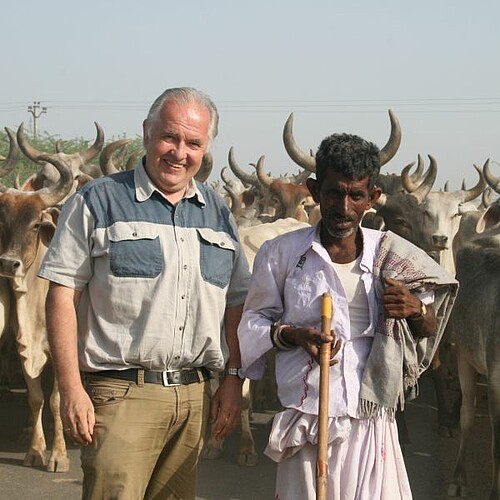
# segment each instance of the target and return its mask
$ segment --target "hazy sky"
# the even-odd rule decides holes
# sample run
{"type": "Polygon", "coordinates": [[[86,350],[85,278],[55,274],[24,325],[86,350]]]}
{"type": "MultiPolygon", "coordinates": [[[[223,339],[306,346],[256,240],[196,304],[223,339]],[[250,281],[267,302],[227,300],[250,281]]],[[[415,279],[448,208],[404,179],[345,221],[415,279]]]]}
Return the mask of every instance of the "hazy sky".
{"type": "MultiPolygon", "coordinates": [[[[33,118],[26,108],[36,100],[48,109],[38,120],[39,131],[69,139],[82,136],[93,140],[95,120],[103,126],[107,138],[141,135],[141,125],[152,101],[168,86],[194,86],[208,93],[220,108],[220,133],[214,148],[215,167],[210,180],[217,179],[232,145],[239,165],[251,173],[249,163],[266,154],[266,169],[275,175],[299,170],[288,157],[282,143],[282,128],[290,112],[295,114],[294,133],[303,150],[315,149],[324,137],[335,132],[357,133],[383,147],[389,134],[388,108],[395,110],[403,130],[402,145],[396,157],[384,168],[397,173],[419,153],[434,155],[440,167],[436,189],[449,179],[451,188],[458,189],[464,177],[469,187],[478,181],[472,164],[482,165],[487,158],[500,162],[500,4],[499,0],[471,1],[338,1],[255,0],[251,1],[87,0],[78,2],[25,0],[2,2],[2,66],[0,108],[1,125],[16,129],[23,120],[31,127],[33,118]]],[[[500,165],[492,164],[495,174],[500,175],[500,165]]]]}

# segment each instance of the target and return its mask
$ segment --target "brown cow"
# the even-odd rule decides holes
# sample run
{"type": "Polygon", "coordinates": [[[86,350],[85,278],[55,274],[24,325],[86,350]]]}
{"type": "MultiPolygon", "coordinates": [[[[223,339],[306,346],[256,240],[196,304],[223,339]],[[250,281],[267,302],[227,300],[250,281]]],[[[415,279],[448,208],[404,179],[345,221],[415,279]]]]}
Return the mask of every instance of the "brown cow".
{"type": "MultiPolygon", "coordinates": [[[[55,155],[39,154],[37,160],[51,163],[60,173],[59,181],[54,185],[30,192],[0,186],[0,276],[7,284],[11,301],[7,320],[13,330],[27,388],[33,429],[30,447],[25,456],[24,464],[28,466],[46,465],[48,470],[61,472],[69,470],[69,460],[67,455],[59,409],[59,393],[55,382],[50,401],[50,405],[54,420],[54,439],[50,459],[46,460],[46,443],[42,425],[42,413],[44,398],[41,383],[42,372],[49,359],[49,349],[45,321],[45,301],[48,283],[36,276],[40,264],[57,222],[58,210],[54,208],[70,191],[73,185],[73,176],[67,164],[55,155]]],[[[22,125],[18,131],[18,137],[22,130],[22,125]]]]}

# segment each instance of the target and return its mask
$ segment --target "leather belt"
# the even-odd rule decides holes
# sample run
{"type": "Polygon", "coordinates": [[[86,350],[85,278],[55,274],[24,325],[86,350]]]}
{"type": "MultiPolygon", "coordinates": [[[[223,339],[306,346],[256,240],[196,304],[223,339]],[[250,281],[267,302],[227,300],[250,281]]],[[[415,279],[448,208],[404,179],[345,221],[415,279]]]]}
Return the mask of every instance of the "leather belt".
{"type": "Polygon", "coordinates": [[[143,374],[143,380],[147,383],[151,383],[160,384],[164,386],[177,386],[206,381],[211,379],[210,371],[204,367],[199,368],[194,368],[177,370],[157,371],[152,371],[140,369],[112,370],[106,370],[95,372],[87,372],[86,375],[93,375],[133,381],[137,383],[142,377],[141,371],[143,374]]]}

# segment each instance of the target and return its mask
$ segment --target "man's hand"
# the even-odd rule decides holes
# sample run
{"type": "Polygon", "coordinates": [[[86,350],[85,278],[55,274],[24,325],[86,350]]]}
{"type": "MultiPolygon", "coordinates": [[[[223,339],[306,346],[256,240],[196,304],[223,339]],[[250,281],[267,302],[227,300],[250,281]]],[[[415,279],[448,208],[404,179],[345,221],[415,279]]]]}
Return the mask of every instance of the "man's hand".
{"type": "Polygon", "coordinates": [[[61,396],[60,409],[64,432],[78,444],[85,446],[91,443],[95,422],[94,408],[91,400],[84,388],[80,387],[67,393],[61,391],[61,396]]]}
{"type": "Polygon", "coordinates": [[[330,367],[339,362],[335,358],[341,347],[341,340],[336,338],[336,335],[332,329],[329,335],[316,329],[312,328],[285,326],[282,332],[283,339],[290,344],[300,346],[319,363],[319,356],[321,344],[331,342],[331,346],[330,367]]]}
{"type": "Polygon", "coordinates": [[[421,301],[411,293],[409,289],[397,280],[390,278],[385,278],[384,301],[384,308],[386,317],[401,319],[420,314],[421,301]]]}
{"type": "Polygon", "coordinates": [[[426,308],[426,313],[425,317],[420,316],[422,302],[412,294],[408,288],[398,281],[389,277],[385,278],[384,301],[384,307],[385,315],[390,318],[403,319],[407,319],[411,330],[414,336],[419,337],[429,337],[435,335],[436,325],[435,311],[429,304],[426,308]]]}
{"type": "Polygon", "coordinates": [[[223,439],[233,432],[236,427],[240,424],[241,420],[242,398],[242,380],[235,376],[226,376],[221,378],[219,387],[213,396],[211,401],[210,416],[212,427],[212,436],[218,439],[223,439]]]}

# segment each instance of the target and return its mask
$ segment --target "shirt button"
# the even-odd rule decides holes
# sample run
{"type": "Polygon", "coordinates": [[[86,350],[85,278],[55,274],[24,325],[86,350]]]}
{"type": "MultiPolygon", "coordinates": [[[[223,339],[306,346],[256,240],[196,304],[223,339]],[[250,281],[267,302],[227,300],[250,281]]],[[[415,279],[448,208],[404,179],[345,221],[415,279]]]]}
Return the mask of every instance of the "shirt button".
{"type": "Polygon", "coordinates": [[[189,266],[185,265],[184,264],[183,269],[187,269],[187,267],[189,266]]]}
{"type": "Polygon", "coordinates": [[[223,247],[225,244],[224,242],[221,242],[220,245],[221,246],[223,247]]]}
{"type": "Polygon", "coordinates": [[[185,328],[182,326],[180,326],[179,329],[181,331],[185,328]]]}
{"type": "Polygon", "coordinates": [[[182,294],[181,299],[185,299],[185,295],[183,295],[182,294]]]}
{"type": "Polygon", "coordinates": [[[137,236],[137,232],[134,231],[132,234],[133,237],[136,237],[137,236]]]}
{"type": "Polygon", "coordinates": [[[184,242],[184,238],[182,236],[180,239],[181,242],[184,242]]]}

